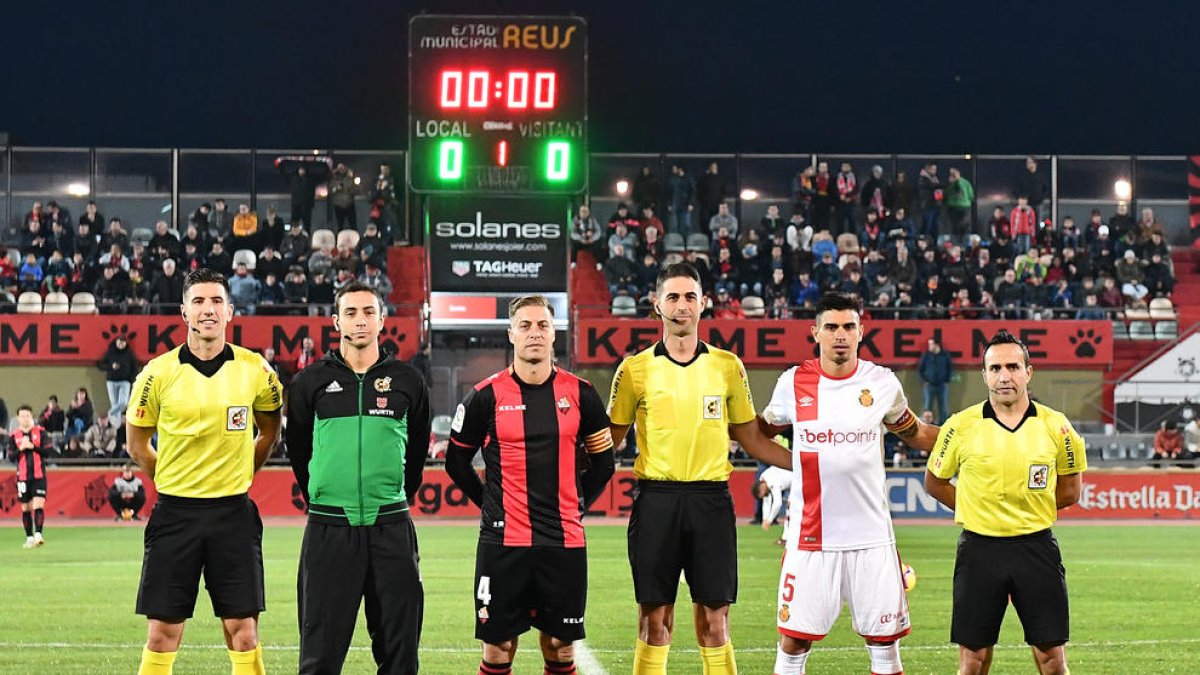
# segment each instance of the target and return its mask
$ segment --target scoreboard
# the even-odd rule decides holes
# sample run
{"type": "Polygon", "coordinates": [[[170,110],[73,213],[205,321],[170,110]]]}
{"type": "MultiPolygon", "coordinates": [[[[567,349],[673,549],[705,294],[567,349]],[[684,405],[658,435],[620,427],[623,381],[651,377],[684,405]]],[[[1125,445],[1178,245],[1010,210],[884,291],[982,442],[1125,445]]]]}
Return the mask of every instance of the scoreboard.
{"type": "Polygon", "coordinates": [[[424,15],[411,18],[409,30],[409,185],[415,192],[525,195],[582,193],[587,185],[587,25],[581,17],[509,17],[424,15]]]}

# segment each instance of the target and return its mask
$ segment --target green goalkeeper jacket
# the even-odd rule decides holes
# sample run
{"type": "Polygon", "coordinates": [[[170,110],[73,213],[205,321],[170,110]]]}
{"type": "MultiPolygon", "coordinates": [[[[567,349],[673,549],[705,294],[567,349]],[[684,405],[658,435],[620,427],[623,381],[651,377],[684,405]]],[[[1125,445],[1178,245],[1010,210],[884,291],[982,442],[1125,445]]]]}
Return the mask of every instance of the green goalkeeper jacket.
{"type": "Polygon", "coordinates": [[[413,367],[386,354],[364,374],[355,373],[334,349],[296,375],[288,390],[286,425],[287,453],[298,484],[308,506],[309,521],[360,527],[407,516],[408,507],[420,485],[430,437],[429,395],[423,378],[413,367]]]}

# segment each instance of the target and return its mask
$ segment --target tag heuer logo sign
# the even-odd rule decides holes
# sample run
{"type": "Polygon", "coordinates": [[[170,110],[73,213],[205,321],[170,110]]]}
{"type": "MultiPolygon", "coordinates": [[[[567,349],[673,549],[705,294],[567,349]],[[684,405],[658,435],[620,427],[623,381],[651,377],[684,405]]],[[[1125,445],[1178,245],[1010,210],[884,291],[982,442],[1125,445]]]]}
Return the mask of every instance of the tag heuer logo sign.
{"type": "Polygon", "coordinates": [[[454,274],[460,277],[467,276],[470,272],[470,267],[471,269],[470,261],[464,260],[454,260],[452,263],[451,270],[454,274]]]}

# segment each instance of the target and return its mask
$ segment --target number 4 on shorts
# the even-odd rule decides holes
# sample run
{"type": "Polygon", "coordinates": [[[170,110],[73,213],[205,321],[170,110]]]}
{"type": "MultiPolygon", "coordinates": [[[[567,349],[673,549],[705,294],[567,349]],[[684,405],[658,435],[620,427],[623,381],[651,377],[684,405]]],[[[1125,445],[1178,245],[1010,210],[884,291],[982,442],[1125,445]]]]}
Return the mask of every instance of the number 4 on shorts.
{"type": "Polygon", "coordinates": [[[477,599],[484,605],[490,604],[491,595],[490,592],[490,577],[486,576],[481,576],[479,580],[476,595],[477,599]]]}

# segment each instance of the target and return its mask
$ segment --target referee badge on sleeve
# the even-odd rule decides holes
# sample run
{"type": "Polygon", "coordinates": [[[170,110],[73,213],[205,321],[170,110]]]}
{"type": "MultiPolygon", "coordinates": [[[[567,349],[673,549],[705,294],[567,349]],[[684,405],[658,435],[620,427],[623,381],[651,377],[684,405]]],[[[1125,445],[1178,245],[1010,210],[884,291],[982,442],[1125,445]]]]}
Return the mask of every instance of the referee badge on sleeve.
{"type": "Polygon", "coordinates": [[[248,427],[248,423],[249,411],[248,406],[231,406],[227,408],[227,418],[226,431],[245,431],[248,427]]]}
{"type": "Polygon", "coordinates": [[[1048,478],[1049,466],[1045,464],[1034,464],[1029,467],[1029,474],[1028,489],[1046,489],[1048,485],[1048,478]]]}

